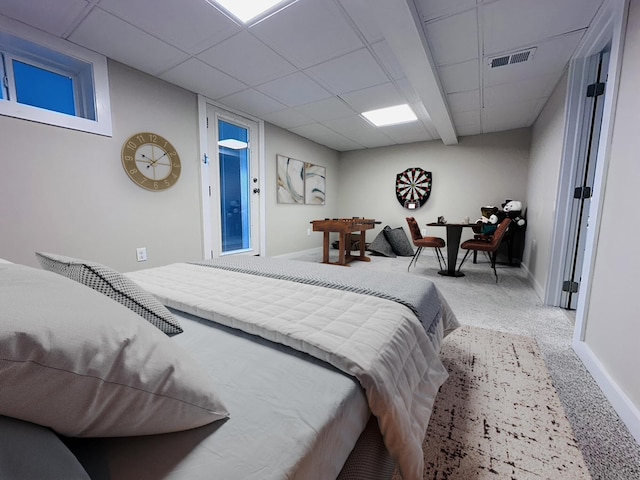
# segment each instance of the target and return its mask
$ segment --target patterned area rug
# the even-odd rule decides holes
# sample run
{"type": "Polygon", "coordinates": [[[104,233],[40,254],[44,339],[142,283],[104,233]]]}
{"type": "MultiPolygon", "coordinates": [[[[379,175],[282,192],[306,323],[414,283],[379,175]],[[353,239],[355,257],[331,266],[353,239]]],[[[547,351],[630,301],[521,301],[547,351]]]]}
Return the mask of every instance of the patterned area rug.
{"type": "MultiPolygon", "coordinates": [[[[425,468],[424,479],[461,480],[484,479],[515,479],[519,480],[540,479],[565,479],[578,480],[591,478],[535,340],[531,338],[464,325],[444,340],[442,356],[450,376],[439,392],[424,442],[425,468]]],[[[402,480],[397,469],[392,480],[402,480]]]]}

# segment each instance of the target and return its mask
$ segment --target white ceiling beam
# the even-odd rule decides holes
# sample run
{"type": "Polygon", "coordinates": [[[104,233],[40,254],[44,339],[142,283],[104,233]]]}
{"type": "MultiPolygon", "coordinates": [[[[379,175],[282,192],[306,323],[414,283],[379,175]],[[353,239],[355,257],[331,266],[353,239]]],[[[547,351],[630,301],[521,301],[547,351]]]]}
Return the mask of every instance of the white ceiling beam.
{"type": "Polygon", "coordinates": [[[418,24],[419,20],[414,17],[414,12],[408,3],[414,0],[373,0],[369,3],[374,10],[386,40],[404,71],[409,81],[421,100],[444,144],[458,144],[458,139],[443,90],[438,77],[433,59],[422,29],[418,24]]]}

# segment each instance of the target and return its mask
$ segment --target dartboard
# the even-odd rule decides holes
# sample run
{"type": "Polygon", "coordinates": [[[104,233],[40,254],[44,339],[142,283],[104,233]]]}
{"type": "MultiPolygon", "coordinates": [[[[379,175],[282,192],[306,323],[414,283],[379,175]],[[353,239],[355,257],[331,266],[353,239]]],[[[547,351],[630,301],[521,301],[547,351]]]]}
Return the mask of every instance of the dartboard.
{"type": "Polygon", "coordinates": [[[409,209],[416,209],[422,206],[428,199],[431,193],[432,181],[432,174],[419,168],[410,168],[396,175],[396,195],[398,200],[403,207],[409,209]]]}

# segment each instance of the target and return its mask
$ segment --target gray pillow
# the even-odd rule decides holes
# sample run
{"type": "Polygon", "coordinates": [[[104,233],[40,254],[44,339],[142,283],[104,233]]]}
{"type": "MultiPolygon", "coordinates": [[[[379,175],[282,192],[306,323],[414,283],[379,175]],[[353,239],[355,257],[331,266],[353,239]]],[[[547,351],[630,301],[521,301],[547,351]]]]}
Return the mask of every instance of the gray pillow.
{"type": "Polygon", "coordinates": [[[211,378],[199,364],[170,338],[126,307],[94,290],[62,276],[43,270],[15,264],[1,264],[0,273],[0,414],[49,427],[64,436],[103,437],[158,434],[184,430],[205,425],[228,416],[228,412],[218,397],[211,378]]]}
{"type": "Polygon", "coordinates": [[[13,418],[0,415],[0,478],[4,479],[71,480],[90,480],[89,476],[76,458],[61,440],[48,428],[28,422],[13,418]]]}
{"type": "Polygon", "coordinates": [[[36,252],[36,257],[44,269],[57,273],[88,286],[117,301],[136,313],[167,334],[177,334],[183,331],[177,319],[153,296],[124,275],[104,265],[61,255],[40,252],[36,252]]]}
{"type": "Polygon", "coordinates": [[[385,236],[392,248],[394,253],[398,256],[414,256],[414,249],[405,232],[402,226],[392,229],[390,228],[383,231],[385,236]]]}
{"type": "Polygon", "coordinates": [[[378,255],[382,255],[388,257],[395,258],[396,256],[390,243],[384,233],[391,228],[387,225],[376,237],[373,241],[368,248],[370,252],[378,255]]]}

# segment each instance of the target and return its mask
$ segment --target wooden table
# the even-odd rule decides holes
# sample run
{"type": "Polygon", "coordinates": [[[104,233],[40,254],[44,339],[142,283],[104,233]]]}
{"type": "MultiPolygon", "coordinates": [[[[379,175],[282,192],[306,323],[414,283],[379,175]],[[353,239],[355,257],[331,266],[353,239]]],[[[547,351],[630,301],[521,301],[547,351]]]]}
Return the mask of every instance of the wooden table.
{"type": "Polygon", "coordinates": [[[374,228],[376,224],[380,224],[373,219],[355,218],[347,219],[333,219],[315,220],[311,222],[313,226],[313,231],[324,232],[323,253],[323,259],[322,263],[345,266],[353,260],[366,261],[372,260],[365,255],[366,244],[365,235],[366,230],[374,228]],[[331,231],[339,234],[339,258],[337,262],[329,262],[330,238],[331,231]],[[360,242],[359,255],[355,256],[351,255],[351,233],[360,232],[360,242]]]}
{"type": "Polygon", "coordinates": [[[456,271],[456,266],[459,249],[462,230],[465,227],[474,227],[478,225],[475,223],[470,223],[466,224],[460,223],[440,223],[434,222],[432,223],[428,223],[427,226],[437,226],[446,227],[447,259],[447,270],[442,270],[438,272],[440,275],[458,277],[464,276],[464,273],[456,271]]]}

